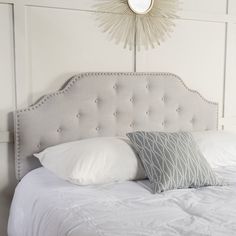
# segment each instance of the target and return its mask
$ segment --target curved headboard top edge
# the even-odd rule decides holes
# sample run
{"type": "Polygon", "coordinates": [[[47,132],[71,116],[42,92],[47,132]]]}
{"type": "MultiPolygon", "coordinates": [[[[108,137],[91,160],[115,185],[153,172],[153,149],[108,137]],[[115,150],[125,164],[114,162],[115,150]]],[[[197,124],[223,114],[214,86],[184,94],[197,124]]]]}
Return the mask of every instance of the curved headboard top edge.
{"type": "Polygon", "coordinates": [[[82,73],[76,74],[66,81],[64,85],[58,90],[54,92],[44,95],[31,105],[25,108],[19,109],[15,112],[18,114],[24,112],[30,111],[38,108],[38,106],[44,105],[46,101],[52,97],[60,95],[66,93],[73,85],[75,83],[79,80],[87,77],[90,75],[127,75],[132,76],[134,75],[139,76],[143,76],[147,75],[148,76],[152,75],[171,76],[180,81],[182,84],[189,92],[197,94],[202,100],[210,104],[218,106],[218,103],[207,99],[201,93],[196,90],[190,89],[182,79],[177,75],[173,73],[165,72],[84,72],[82,73]]]}

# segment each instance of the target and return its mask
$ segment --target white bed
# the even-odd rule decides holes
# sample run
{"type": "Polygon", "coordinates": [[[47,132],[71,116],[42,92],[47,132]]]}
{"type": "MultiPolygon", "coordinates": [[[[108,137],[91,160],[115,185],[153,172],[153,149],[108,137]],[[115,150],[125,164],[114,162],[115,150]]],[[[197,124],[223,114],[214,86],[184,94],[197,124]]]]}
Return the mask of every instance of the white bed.
{"type": "Polygon", "coordinates": [[[106,136],[111,137],[115,136],[124,137],[126,133],[138,130],[153,131],[195,131],[218,130],[218,105],[203,98],[198,92],[188,89],[181,79],[175,75],[167,73],[86,73],[73,77],[62,90],[44,97],[34,105],[17,112],[16,117],[15,139],[16,151],[16,177],[20,182],[16,189],[11,209],[8,228],[9,236],[65,236],[118,236],[185,235],[189,236],[200,235],[222,235],[231,236],[236,235],[236,167],[222,167],[216,171],[229,182],[229,186],[224,186],[167,191],[161,194],[151,194],[147,180],[138,182],[132,181],[104,185],[84,186],[77,186],[59,179],[45,169],[41,167],[39,161],[32,155],[51,146],[80,139],[106,136]]]}
{"type": "Polygon", "coordinates": [[[226,179],[229,184],[228,186],[220,187],[210,187],[198,189],[175,190],[153,195],[148,188],[148,180],[136,182],[132,181],[111,184],[80,187],[59,179],[44,168],[40,168],[32,171],[24,178],[17,187],[11,211],[11,215],[9,223],[9,235],[26,236],[50,236],[55,235],[62,236],[66,235],[71,236],[140,236],[179,235],[183,236],[202,235],[210,235],[217,236],[226,235],[231,236],[236,235],[236,167],[223,167],[215,171],[226,179]]]}

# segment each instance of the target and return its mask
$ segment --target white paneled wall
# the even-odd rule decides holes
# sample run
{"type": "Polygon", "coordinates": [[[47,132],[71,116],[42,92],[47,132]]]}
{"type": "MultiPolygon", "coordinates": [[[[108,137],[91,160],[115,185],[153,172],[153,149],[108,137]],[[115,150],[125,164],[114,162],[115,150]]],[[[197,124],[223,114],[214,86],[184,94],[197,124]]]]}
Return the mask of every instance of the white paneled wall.
{"type": "Polygon", "coordinates": [[[226,65],[227,65],[226,75],[227,81],[226,79],[225,100],[225,123],[226,123],[225,127],[228,131],[229,130],[233,128],[236,130],[236,24],[228,24],[227,50],[227,61],[226,65]]]}
{"type": "Polygon", "coordinates": [[[0,110],[1,108],[0,117],[0,131],[6,131],[12,128],[12,118],[9,123],[8,113],[14,110],[14,53],[13,40],[13,36],[12,5],[8,4],[0,4],[0,78],[0,97],[1,95],[0,104],[0,110]]]}
{"type": "Polygon", "coordinates": [[[14,185],[14,176],[13,143],[9,141],[8,132],[13,132],[13,118],[12,113],[16,107],[20,108],[31,104],[44,94],[58,89],[73,74],[86,71],[133,71],[136,65],[137,71],[166,71],[175,73],[181,76],[187,85],[191,88],[199,91],[208,99],[218,102],[220,106],[220,123],[230,130],[236,130],[236,65],[236,0],[182,0],[180,17],[176,22],[176,27],[170,39],[154,50],[137,52],[135,59],[133,51],[124,50],[122,46],[108,40],[107,35],[100,31],[92,6],[98,0],[0,0],[0,236],[5,235],[9,201],[14,185]]]}
{"type": "Polygon", "coordinates": [[[223,92],[222,87],[224,75],[224,60],[225,38],[225,24],[223,23],[208,22],[189,20],[176,20],[176,28],[171,38],[160,47],[156,49],[147,51],[142,51],[138,53],[137,64],[138,71],[170,71],[175,73],[181,77],[189,87],[197,90],[210,100],[222,103],[222,94],[223,92]]]}
{"type": "Polygon", "coordinates": [[[4,236],[5,235],[8,218],[8,214],[11,201],[15,185],[14,165],[13,144],[11,143],[0,143],[0,236],[4,236]]]}
{"type": "MultiPolygon", "coordinates": [[[[181,5],[182,10],[187,11],[197,12],[201,14],[202,13],[211,13],[216,14],[214,13],[221,14],[225,14],[226,10],[226,8],[227,0],[184,0],[186,1],[181,1],[182,3],[182,7],[181,5]]],[[[234,1],[236,0],[231,0],[234,1]]]]}
{"type": "Polygon", "coordinates": [[[14,178],[14,167],[13,144],[9,142],[8,131],[13,131],[13,118],[12,113],[14,110],[15,105],[14,98],[15,100],[14,83],[14,55],[13,32],[13,13],[11,4],[0,4],[0,235],[4,235],[5,229],[6,229],[7,219],[11,197],[14,187],[15,183],[14,178]]]}
{"type": "Polygon", "coordinates": [[[96,71],[133,71],[133,53],[116,46],[106,38],[106,34],[102,34],[97,26],[96,18],[94,13],[82,11],[67,10],[59,9],[32,7],[27,7],[27,35],[29,43],[29,60],[31,72],[29,79],[29,83],[31,83],[31,90],[33,102],[46,92],[54,91],[60,87],[66,79],[79,72],[96,71]]]}
{"type": "Polygon", "coordinates": [[[229,0],[229,14],[231,14],[235,16],[236,16],[236,1],[234,0],[229,0]]]}

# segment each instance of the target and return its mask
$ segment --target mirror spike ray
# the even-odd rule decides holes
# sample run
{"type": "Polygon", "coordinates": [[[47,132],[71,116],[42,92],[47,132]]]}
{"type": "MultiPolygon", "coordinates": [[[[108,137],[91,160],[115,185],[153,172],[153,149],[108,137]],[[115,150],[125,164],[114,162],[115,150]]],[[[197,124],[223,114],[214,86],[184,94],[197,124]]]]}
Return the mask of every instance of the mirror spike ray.
{"type": "Polygon", "coordinates": [[[175,26],[174,20],[178,18],[177,13],[179,9],[179,0],[97,0],[97,4],[94,5],[94,9],[96,13],[96,18],[98,22],[98,25],[102,30],[112,40],[117,44],[122,44],[125,49],[140,51],[142,48],[149,49],[158,46],[170,36],[175,26]]]}

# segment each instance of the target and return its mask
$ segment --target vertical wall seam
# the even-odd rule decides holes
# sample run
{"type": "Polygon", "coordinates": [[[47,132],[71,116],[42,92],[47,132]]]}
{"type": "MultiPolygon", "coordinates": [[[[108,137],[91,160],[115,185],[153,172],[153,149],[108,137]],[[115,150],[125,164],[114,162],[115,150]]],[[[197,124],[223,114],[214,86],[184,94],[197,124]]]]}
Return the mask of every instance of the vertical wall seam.
{"type": "Polygon", "coordinates": [[[226,0],[226,13],[228,16],[229,12],[229,0],[226,0]]]}
{"type": "Polygon", "coordinates": [[[133,67],[134,72],[137,72],[137,28],[136,24],[137,26],[136,21],[137,20],[135,15],[135,26],[134,41],[134,49],[133,47],[134,53],[134,69],[133,67]]]}
{"type": "Polygon", "coordinates": [[[15,34],[16,36],[15,23],[15,6],[16,5],[12,4],[12,18],[13,24],[12,22],[13,26],[13,64],[14,62],[13,68],[14,72],[13,70],[14,84],[13,83],[14,91],[14,108],[16,112],[18,106],[17,105],[17,81],[16,64],[16,38],[15,34]]]}
{"type": "MultiPolygon", "coordinates": [[[[222,118],[226,117],[225,116],[225,111],[226,95],[226,88],[227,72],[227,68],[228,46],[228,22],[225,22],[225,37],[224,54],[224,67],[223,84],[223,93],[222,110],[222,118]]],[[[229,10],[229,0],[226,0],[226,13],[228,16],[229,10]]],[[[222,129],[224,129],[224,123],[222,126],[222,129]]]]}

